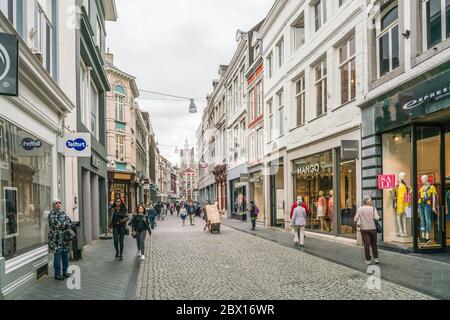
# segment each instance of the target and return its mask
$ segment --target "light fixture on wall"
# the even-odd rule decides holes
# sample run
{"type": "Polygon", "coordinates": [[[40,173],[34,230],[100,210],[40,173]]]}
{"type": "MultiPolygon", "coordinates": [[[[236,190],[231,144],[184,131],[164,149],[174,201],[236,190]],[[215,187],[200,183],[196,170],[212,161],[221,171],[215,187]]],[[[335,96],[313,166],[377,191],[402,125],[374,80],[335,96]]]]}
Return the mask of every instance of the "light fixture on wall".
{"type": "Polygon", "coordinates": [[[403,33],[401,34],[407,39],[409,39],[411,34],[411,31],[409,30],[407,30],[403,33]]]}

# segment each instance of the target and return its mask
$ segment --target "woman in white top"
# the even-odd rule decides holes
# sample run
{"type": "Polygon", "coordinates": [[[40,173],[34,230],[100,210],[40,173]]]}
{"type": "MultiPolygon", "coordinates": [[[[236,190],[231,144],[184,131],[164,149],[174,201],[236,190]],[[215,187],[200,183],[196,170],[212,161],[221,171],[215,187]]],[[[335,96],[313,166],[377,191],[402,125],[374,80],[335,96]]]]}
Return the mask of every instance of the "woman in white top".
{"type": "Polygon", "coordinates": [[[297,246],[299,243],[302,248],[304,245],[304,241],[306,222],[307,214],[305,208],[302,207],[303,202],[301,198],[300,197],[297,203],[299,205],[294,210],[292,218],[292,227],[294,228],[295,234],[294,242],[297,246]]]}
{"type": "Polygon", "coordinates": [[[365,250],[366,264],[370,265],[372,264],[370,252],[371,247],[374,258],[374,263],[379,265],[377,242],[377,232],[375,222],[375,220],[379,220],[380,218],[376,209],[372,204],[372,200],[370,196],[365,196],[363,199],[363,206],[358,209],[356,214],[354,220],[361,231],[362,240],[363,240],[365,250]]]}

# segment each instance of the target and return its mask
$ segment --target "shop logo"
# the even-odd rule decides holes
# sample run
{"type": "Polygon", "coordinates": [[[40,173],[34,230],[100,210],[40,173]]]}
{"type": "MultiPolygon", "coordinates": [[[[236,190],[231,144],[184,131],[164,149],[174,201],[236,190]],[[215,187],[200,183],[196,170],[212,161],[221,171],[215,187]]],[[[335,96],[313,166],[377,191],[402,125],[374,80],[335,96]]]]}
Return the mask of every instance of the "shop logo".
{"type": "Polygon", "coordinates": [[[0,42],[0,82],[9,74],[11,66],[10,57],[8,52],[4,46],[0,42]]]}
{"type": "Polygon", "coordinates": [[[309,165],[297,168],[297,173],[300,174],[305,175],[310,174],[319,173],[321,169],[320,164],[311,164],[313,165],[309,165]]]}
{"type": "Polygon", "coordinates": [[[417,99],[412,100],[406,103],[403,107],[404,110],[410,110],[420,106],[429,101],[438,100],[440,100],[446,97],[450,96],[450,86],[448,86],[437,91],[424,96],[417,99]]]}
{"type": "Polygon", "coordinates": [[[85,140],[80,138],[79,139],[73,140],[68,140],[66,144],[67,148],[76,150],[77,151],[83,151],[87,148],[87,144],[85,140]]]}
{"type": "Polygon", "coordinates": [[[31,138],[26,138],[22,140],[22,148],[27,151],[31,151],[36,148],[36,149],[42,147],[42,141],[38,140],[35,140],[31,138]]]}

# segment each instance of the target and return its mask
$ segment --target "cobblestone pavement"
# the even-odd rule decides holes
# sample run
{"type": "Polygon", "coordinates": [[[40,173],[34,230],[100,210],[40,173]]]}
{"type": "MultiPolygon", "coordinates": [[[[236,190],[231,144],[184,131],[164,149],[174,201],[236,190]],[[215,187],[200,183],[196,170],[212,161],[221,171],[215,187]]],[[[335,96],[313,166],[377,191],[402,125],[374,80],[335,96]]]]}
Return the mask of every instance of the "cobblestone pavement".
{"type": "Polygon", "coordinates": [[[195,226],[190,226],[188,220],[185,227],[181,227],[181,221],[175,217],[169,217],[166,221],[160,223],[157,230],[149,241],[146,250],[146,261],[141,263],[137,288],[137,298],[145,300],[181,300],[185,299],[202,300],[237,300],[241,299],[274,300],[289,299],[300,300],[319,299],[324,300],[347,299],[430,299],[430,297],[409,289],[381,280],[380,289],[369,289],[367,283],[375,283],[369,280],[370,275],[324,260],[294,249],[232,229],[222,225],[221,234],[212,234],[203,231],[204,222],[197,217],[195,226]]]}

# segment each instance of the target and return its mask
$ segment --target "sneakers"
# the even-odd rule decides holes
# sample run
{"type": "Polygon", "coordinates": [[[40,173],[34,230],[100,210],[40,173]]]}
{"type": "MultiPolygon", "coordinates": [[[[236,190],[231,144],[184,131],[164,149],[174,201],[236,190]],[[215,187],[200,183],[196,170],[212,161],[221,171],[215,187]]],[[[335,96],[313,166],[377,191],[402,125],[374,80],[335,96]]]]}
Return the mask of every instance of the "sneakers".
{"type": "Polygon", "coordinates": [[[141,256],[140,260],[143,261],[145,260],[145,255],[141,255],[141,256]]]}
{"type": "Polygon", "coordinates": [[[116,259],[120,258],[119,257],[119,253],[116,253],[115,258],[116,259]]]}
{"type": "Polygon", "coordinates": [[[374,259],[374,263],[378,265],[380,264],[380,260],[378,259],[374,259]]]}
{"type": "Polygon", "coordinates": [[[119,257],[119,261],[123,261],[123,256],[121,254],[119,257]]]}
{"type": "Polygon", "coordinates": [[[366,260],[365,263],[367,265],[372,265],[372,261],[370,260],[366,260]]]}

